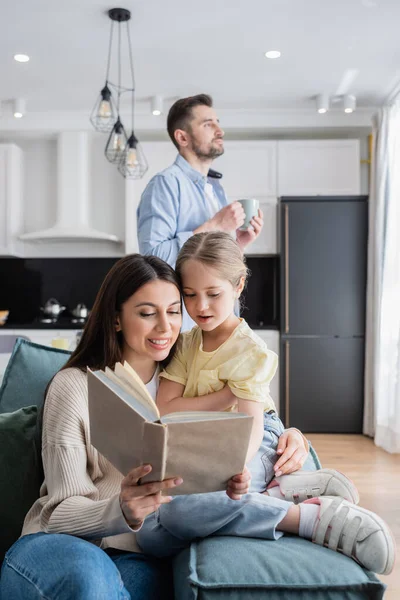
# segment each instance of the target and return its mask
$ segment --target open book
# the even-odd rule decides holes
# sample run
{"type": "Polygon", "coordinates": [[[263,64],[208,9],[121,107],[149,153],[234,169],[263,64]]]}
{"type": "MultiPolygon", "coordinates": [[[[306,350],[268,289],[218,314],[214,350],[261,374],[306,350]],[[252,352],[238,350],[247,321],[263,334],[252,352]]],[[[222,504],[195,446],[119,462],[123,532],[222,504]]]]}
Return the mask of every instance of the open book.
{"type": "Polygon", "coordinates": [[[126,363],[116,363],[114,372],[108,368],[103,371],[88,371],[88,384],[91,442],[124,476],[137,465],[152,464],[152,471],[140,481],[157,481],[176,476],[183,477],[183,484],[167,491],[171,495],[200,493],[225,490],[229,479],[243,470],[251,434],[253,418],[241,413],[193,411],[172,413],[161,417],[156,404],[136,372],[126,363]]]}

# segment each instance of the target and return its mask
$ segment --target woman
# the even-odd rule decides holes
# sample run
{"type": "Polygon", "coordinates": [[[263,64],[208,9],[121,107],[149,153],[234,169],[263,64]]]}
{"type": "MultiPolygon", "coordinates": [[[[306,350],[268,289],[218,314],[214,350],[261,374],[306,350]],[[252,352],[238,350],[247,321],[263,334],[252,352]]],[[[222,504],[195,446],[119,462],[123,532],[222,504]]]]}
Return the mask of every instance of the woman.
{"type": "MultiPolygon", "coordinates": [[[[181,294],[174,270],[160,259],[152,256],[130,255],[119,260],[107,275],[100,289],[80,343],[63,369],[54,377],[47,390],[43,415],[42,455],[45,476],[40,495],[26,517],[21,537],[8,552],[3,565],[0,589],[2,597],[27,600],[42,598],[62,600],[119,600],[123,599],[144,600],[171,598],[173,593],[171,570],[168,562],[147,557],[139,552],[134,533],[139,530],[145,518],[171,499],[162,493],[182,483],[179,478],[140,486],[140,478],[152,469],[149,465],[136,467],[124,478],[91,444],[87,400],[86,368],[101,369],[114,366],[117,361],[128,361],[142,379],[155,399],[158,383],[159,362],[165,366],[173,350],[181,325],[181,294]]],[[[282,455],[277,464],[281,472],[290,472],[302,466],[307,454],[302,436],[295,430],[290,430],[281,435],[279,447],[282,455]]],[[[248,490],[249,476],[246,472],[229,481],[227,493],[231,499],[239,499],[248,490]]]]}

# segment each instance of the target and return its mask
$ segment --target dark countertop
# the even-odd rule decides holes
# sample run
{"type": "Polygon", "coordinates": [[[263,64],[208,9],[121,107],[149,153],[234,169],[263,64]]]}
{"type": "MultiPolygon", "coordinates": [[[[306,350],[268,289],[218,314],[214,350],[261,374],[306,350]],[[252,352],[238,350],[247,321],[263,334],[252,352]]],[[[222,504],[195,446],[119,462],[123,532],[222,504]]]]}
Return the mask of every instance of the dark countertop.
{"type": "Polygon", "coordinates": [[[2,326],[0,326],[0,331],[7,329],[42,330],[79,330],[84,328],[84,324],[74,323],[69,322],[71,321],[64,321],[60,320],[60,321],[53,323],[42,323],[37,321],[29,322],[30,323],[12,322],[8,321],[2,326]]]}

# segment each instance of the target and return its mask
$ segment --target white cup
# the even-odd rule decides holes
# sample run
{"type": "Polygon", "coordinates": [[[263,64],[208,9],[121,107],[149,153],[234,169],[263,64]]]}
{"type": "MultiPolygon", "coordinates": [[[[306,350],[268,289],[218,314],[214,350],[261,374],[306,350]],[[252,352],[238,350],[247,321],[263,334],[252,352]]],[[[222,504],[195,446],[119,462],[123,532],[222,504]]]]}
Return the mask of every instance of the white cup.
{"type": "Polygon", "coordinates": [[[242,230],[246,230],[250,226],[250,222],[254,216],[258,216],[259,200],[254,198],[250,199],[239,199],[238,201],[242,206],[244,210],[245,214],[245,220],[243,224],[239,229],[242,230]]]}

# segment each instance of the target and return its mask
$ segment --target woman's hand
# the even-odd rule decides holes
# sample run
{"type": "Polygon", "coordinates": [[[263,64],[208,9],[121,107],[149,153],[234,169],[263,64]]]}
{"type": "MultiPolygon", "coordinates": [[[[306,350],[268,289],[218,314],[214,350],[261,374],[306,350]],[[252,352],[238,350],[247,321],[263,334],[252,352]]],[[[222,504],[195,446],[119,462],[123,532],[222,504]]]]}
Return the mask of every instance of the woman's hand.
{"type": "Polygon", "coordinates": [[[277,453],[281,455],[274,467],[275,476],[292,473],[298,470],[303,466],[308,454],[308,445],[304,437],[299,430],[292,428],[294,429],[288,429],[280,436],[278,444],[277,453]]]}
{"type": "Polygon", "coordinates": [[[228,481],[228,486],[226,492],[229,498],[233,500],[241,500],[243,494],[247,494],[250,486],[251,476],[249,471],[246,466],[242,473],[234,476],[228,481]]]}
{"type": "Polygon", "coordinates": [[[128,524],[132,529],[138,529],[142,524],[146,516],[157,510],[163,503],[169,503],[173,498],[169,496],[163,496],[161,492],[164,490],[175,487],[181,484],[183,480],[181,478],[167,479],[161,482],[146,483],[142,485],[138,483],[141,478],[150,473],[152,469],[150,465],[145,465],[132,469],[122,481],[121,485],[120,500],[121,509],[128,524]]]}

